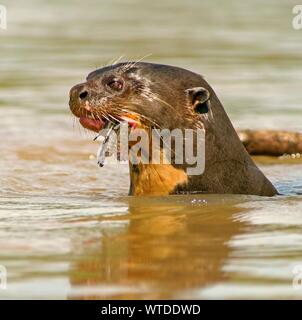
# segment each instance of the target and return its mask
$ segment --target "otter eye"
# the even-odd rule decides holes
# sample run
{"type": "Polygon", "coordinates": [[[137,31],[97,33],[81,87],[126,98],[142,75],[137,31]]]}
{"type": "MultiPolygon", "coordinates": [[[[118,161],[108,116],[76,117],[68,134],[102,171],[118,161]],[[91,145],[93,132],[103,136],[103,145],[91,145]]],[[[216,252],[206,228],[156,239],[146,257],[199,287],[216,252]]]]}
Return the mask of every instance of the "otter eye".
{"type": "Polygon", "coordinates": [[[121,80],[115,79],[110,80],[107,84],[107,86],[111,88],[113,90],[118,91],[122,90],[123,86],[123,82],[121,80]]]}

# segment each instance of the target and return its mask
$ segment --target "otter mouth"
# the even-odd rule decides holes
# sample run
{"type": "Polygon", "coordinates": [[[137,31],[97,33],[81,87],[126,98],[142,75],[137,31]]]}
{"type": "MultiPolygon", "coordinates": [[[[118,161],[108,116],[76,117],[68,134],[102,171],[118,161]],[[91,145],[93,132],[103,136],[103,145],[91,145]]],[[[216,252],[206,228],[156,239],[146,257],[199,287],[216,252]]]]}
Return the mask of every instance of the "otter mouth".
{"type": "MultiPolygon", "coordinates": [[[[104,138],[101,143],[97,152],[97,164],[101,167],[103,167],[107,153],[106,152],[106,147],[109,142],[110,137],[112,132],[118,130],[122,122],[126,122],[129,126],[130,130],[135,129],[139,122],[135,120],[126,116],[114,117],[114,120],[110,120],[98,117],[96,120],[92,113],[89,115],[85,116],[80,116],[79,121],[82,126],[87,129],[98,133],[93,140],[96,141],[101,135],[104,138]],[[107,132],[102,132],[103,128],[107,130],[107,132]]],[[[120,157],[119,153],[118,155],[119,159],[120,157]]]]}
{"type": "Polygon", "coordinates": [[[91,131],[98,133],[102,130],[107,128],[111,126],[118,127],[116,126],[122,123],[127,123],[130,129],[135,129],[137,126],[142,124],[141,118],[140,114],[129,111],[126,108],[121,111],[113,112],[108,112],[104,106],[100,107],[91,104],[87,101],[79,104],[78,101],[74,102],[72,96],[69,103],[71,111],[75,117],[79,119],[81,126],[91,131]]]}
{"type": "Polygon", "coordinates": [[[131,129],[135,129],[138,124],[138,121],[132,118],[125,116],[114,117],[114,119],[110,120],[106,119],[103,117],[99,118],[99,116],[97,119],[91,115],[92,116],[86,115],[88,116],[81,116],[79,119],[80,124],[85,128],[92,131],[97,132],[97,133],[108,126],[108,124],[112,123],[112,124],[116,125],[122,122],[127,122],[131,129]]]}
{"type": "Polygon", "coordinates": [[[74,116],[75,115],[78,119],[79,117],[79,122],[84,128],[94,132],[98,133],[103,129],[107,127],[109,123],[117,124],[118,120],[117,119],[113,121],[113,119],[111,120],[109,116],[104,117],[98,114],[97,114],[91,110],[87,110],[85,107],[85,110],[78,108],[75,113],[73,109],[74,116]]]}
{"type": "Polygon", "coordinates": [[[97,132],[98,132],[103,129],[108,121],[109,120],[101,119],[94,119],[87,117],[80,117],[79,120],[80,124],[85,128],[92,131],[97,132]]]}

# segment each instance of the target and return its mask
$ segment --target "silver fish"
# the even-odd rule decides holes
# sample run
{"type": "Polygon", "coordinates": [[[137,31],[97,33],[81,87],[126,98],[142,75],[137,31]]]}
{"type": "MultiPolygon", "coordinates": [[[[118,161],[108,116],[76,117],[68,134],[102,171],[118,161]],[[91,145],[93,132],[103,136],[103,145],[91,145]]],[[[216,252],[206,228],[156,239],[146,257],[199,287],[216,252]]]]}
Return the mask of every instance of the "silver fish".
{"type": "Polygon", "coordinates": [[[105,126],[94,139],[94,141],[98,139],[101,136],[104,136],[104,139],[101,143],[99,148],[97,152],[97,164],[101,167],[105,166],[104,165],[105,160],[106,156],[106,150],[111,146],[108,146],[108,143],[110,139],[110,136],[113,130],[115,130],[119,128],[119,124],[116,124],[112,122],[108,122],[105,126]],[[103,134],[103,130],[105,130],[107,129],[105,136],[103,134]]]}

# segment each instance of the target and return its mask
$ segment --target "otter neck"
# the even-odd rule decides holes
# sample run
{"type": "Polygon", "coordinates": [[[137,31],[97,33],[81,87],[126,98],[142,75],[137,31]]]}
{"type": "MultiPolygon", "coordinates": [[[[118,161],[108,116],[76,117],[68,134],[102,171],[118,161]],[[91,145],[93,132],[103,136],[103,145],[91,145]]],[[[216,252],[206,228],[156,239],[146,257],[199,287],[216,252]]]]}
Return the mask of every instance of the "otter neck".
{"type": "Polygon", "coordinates": [[[140,164],[134,165],[130,164],[130,186],[129,195],[134,195],[138,196],[143,195],[148,195],[161,196],[166,195],[173,194],[176,189],[179,185],[187,185],[188,181],[188,176],[184,170],[175,168],[172,164],[140,164]]]}
{"type": "Polygon", "coordinates": [[[258,168],[253,161],[245,149],[231,124],[230,125],[230,131],[225,133],[228,139],[221,139],[222,135],[215,132],[210,132],[206,133],[205,154],[205,169],[203,173],[199,175],[187,175],[188,165],[160,164],[141,164],[134,165],[130,163],[130,189],[129,194],[138,196],[145,195],[164,196],[164,195],[184,193],[207,193],[250,194],[271,196],[277,194],[276,190],[270,182],[258,168]]]}

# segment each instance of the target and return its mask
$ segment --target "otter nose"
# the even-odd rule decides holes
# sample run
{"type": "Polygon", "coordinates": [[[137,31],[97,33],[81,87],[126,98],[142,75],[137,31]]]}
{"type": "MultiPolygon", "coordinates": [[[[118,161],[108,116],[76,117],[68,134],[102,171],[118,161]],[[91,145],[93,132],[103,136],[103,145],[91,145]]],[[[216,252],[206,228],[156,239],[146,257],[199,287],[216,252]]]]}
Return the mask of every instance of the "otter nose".
{"type": "Polygon", "coordinates": [[[89,94],[87,89],[85,85],[86,84],[79,84],[71,88],[70,93],[70,99],[73,101],[81,100],[85,100],[88,96],[89,94]]]}
{"type": "Polygon", "coordinates": [[[83,100],[88,96],[88,92],[85,90],[86,91],[82,91],[79,95],[79,97],[82,101],[83,100]]]}

